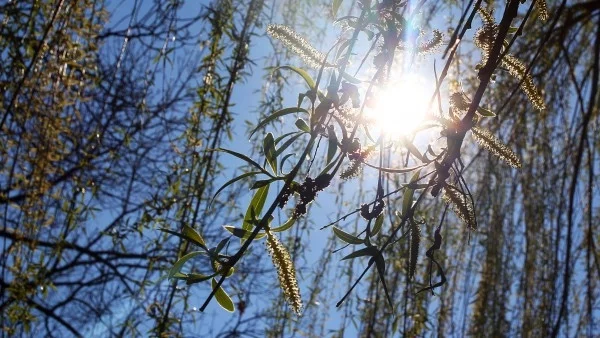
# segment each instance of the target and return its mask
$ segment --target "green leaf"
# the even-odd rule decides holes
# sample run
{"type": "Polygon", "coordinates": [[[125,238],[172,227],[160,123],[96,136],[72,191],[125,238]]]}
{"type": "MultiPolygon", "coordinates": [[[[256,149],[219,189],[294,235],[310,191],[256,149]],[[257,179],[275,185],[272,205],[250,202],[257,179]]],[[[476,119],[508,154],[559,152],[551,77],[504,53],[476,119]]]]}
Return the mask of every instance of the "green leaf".
{"type": "Polygon", "coordinates": [[[214,260],[218,255],[223,249],[227,244],[229,242],[229,238],[224,238],[226,239],[221,240],[216,247],[210,250],[213,255],[211,256],[214,260]]]}
{"type": "MultiPolygon", "coordinates": [[[[169,229],[164,228],[160,228],[159,230],[165,232],[183,239],[193,243],[199,244],[196,242],[197,240],[182,233],[176,232],[169,229]]],[[[204,249],[206,249],[207,248],[203,245],[199,245],[204,249]]]]}
{"type": "Polygon", "coordinates": [[[188,278],[188,274],[180,273],[182,272],[178,272],[174,274],[173,273],[173,277],[172,275],[171,278],[176,279],[182,279],[184,280],[188,278]]]}
{"type": "Polygon", "coordinates": [[[344,72],[342,75],[343,79],[353,84],[358,84],[362,83],[362,81],[344,72]]]}
{"type": "Polygon", "coordinates": [[[274,177],[273,175],[261,166],[256,162],[245,155],[226,149],[222,148],[218,148],[214,150],[225,152],[241,159],[260,170],[262,173],[268,175],[266,176],[274,177]]]}
{"type": "Polygon", "coordinates": [[[185,236],[191,239],[193,243],[194,243],[199,246],[204,247],[206,246],[205,242],[201,235],[194,229],[188,225],[184,225],[182,233],[185,236]]]}
{"type": "Polygon", "coordinates": [[[424,167],[426,164],[413,167],[405,168],[393,169],[395,168],[385,168],[372,165],[368,163],[364,162],[364,164],[372,168],[388,173],[406,173],[411,172],[420,168],[424,167]]]}
{"type": "Polygon", "coordinates": [[[221,188],[219,188],[212,198],[211,203],[212,205],[212,203],[218,194],[222,191],[228,186],[238,181],[251,176],[256,175],[262,173],[259,171],[251,171],[253,172],[248,172],[234,178],[225,183],[221,188]]]}
{"type": "Polygon", "coordinates": [[[184,280],[185,280],[187,285],[193,284],[208,280],[209,279],[217,275],[215,274],[209,275],[205,275],[198,273],[192,273],[186,274],[178,272],[172,276],[173,279],[184,280]]]}
{"type": "Polygon", "coordinates": [[[205,281],[215,276],[217,274],[209,275],[205,275],[198,273],[189,273],[188,275],[187,273],[186,284],[189,285],[205,281]]]}
{"type": "Polygon", "coordinates": [[[374,257],[379,254],[379,250],[374,246],[370,246],[356,251],[342,258],[342,260],[354,259],[355,258],[365,256],[370,256],[374,257]]]}
{"type": "Polygon", "coordinates": [[[316,86],[315,82],[312,78],[307,72],[300,68],[292,66],[283,66],[276,68],[279,69],[287,69],[295,72],[301,76],[305,81],[311,90],[314,90],[316,86]]]}
{"type": "Polygon", "coordinates": [[[328,148],[326,164],[330,163],[334,157],[337,151],[338,147],[338,143],[334,128],[330,126],[328,129],[328,148]]]}
{"type": "Polygon", "coordinates": [[[252,185],[251,190],[261,188],[272,183],[273,182],[284,179],[284,177],[275,177],[277,178],[273,178],[264,180],[258,180],[252,185]]]}
{"type": "Polygon", "coordinates": [[[282,168],[282,172],[283,174],[283,169],[285,161],[290,157],[296,154],[292,153],[291,153],[286,155],[282,158],[282,159],[280,163],[280,168],[282,168]]]}
{"type": "Polygon", "coordinates": [[[205,253],[201,251],[195,251],[187,254],[179,259],[173,266],[169,271],[168,278],[173,278],[174,275],[179,272],[183,266],[188,260],[201,254],[205,253]]]}
{"type": "MultiPolygon", "coordinates": [[[[235,268],[233,267],[229,267],[226,273],[226,277],[228,278],[232,276],[235,271],[235,268]]],[[[223,267],[219,272],[222,276],[225,272],[224,270],[227,268],[223,267]]]]}
{"type": "Polygon", "coordinates": [[[296,218],[292,217],[289,219],[283,224],[281,226],[270,229],[271,232],[280,232],[285,231],[292,227],[295,222],[296,218]]]}
{"type": "Polygon", "coordinates": [[[380,253],[375,256],[371,259],[374,259],[379,276],[380,279],[382,283],[386,297],[391,308],[393,305],[385,280],[385,261],[383,255],[380,253]]]}
{"type": "MultiPolygon", "coordinates": [[[[224,228],[235,236],[240,238],[247,239],[249,238],[252,232],[239,228],[238,228],[231,226],[223,226],[224,228]]],[[[256,239],[260,239],[262,238],[267,234],[259,232],[255,238],[256,239]]]]}
{"type": "Polygon", "coordinates": [[[275,144],[277,145],[283,140],[286,138],[296,134],[301,134],[301,132],[299,132],[293,131],[295,132],[290,132],[282,135],[276,138],[275,140],[275,144]]]}
{"type": "Polygon", "coordinates": [[[328,173],[336,164],[340,158],[343,154],[344,153],[338,153],[338,155],[335,159],[335,160],[331,162],[321,171],[319,175],[322,175],[328,173]]]}
{"type": "MultiPolygon", "coordinates": [[[[415,189],[407,188],[404,193],[403,195],[402,214],[404,216],[412,206],[413,202],[414,190],[415,189]]],[[[417,182],[420,176],[420,171],[422,170],[417,170],[413,175],[409,183],[409,184],[417,182]]]]}
{"type": "Polygon", "coordinates": [[[418,184],[414,183],[410,183],[410,184],[405,185],[406,187],[411,189],[418,190],[424,189],[429,187],[430,185],[426,183],[418,184]]]}
{"type": "MultiPolygon", "coordinates": [[[[229,312],[234,312],[234,306],[233,302],[229,296],[223,289],[224,288],[220,287],[216,290],[215,294],[215,298],[221,307],[228,311],[229,312]]],[[[213,277],[212,282],[212,289],[215,290],[217,285],[217,282],[213,277]]]]}
{"type": "Polygon", "coordinates": [[[306,121],[301,118],[299,118],[295,123],[296,126],[301,130],[307,133],[310,133],[310,128],[306,122],[306,121]]]}
{"type": "Polygon", "coordinates": [[[414,144],[405,137],[405,138],[402,139],[403,143],[403,144],[411,154],[413,154],[419,161],[423,162],[427,162],[426,160],[420,152],[414,145],[414,144]]]}
{"type": "Polygon", "coordinates": [[[344,231],[334,226],[333,229],[334,234],[340,239],[345,242],[349,244],[363,244],[364,242],[365,241],[344,231]]]}
{"type": "Polygon", "coordinates": [[[244,220],[242,227],[243,229],[251,232],[253,230],[253,226],[249,220],[252,220],[261,213],[265,203],[268,194],[269,186],[270,185],[266,185],[266,186],[259,188],[251,200],[250,205],[249,205],[245,215],[244,220]]]}
{"type": "Polygon", "coordinates": [[[488,109],[482,107],[478,107],[477,109],[477,113],[482,116],[485,117],[495,117],[496,115],[495,113],[488,109]]]}
{"type": "Polygon", "coordinates": [[[340,6],[343,0],[333,0],[332,9],[332,16],[335,18],[339,9],[340,6]]]}
{"type": "Polygon", "coordinates": [[[381,229],[384,221],[384,213],[382,212],[376,219],[375,223],[372,229],[371,230],[370,236],[372,237],[378,234],[378,233],[381,229]]]}
{"type": "Polygon", "coordinates": [[[338,46],[338,49],[335,56],[335,59],[338,59],[342,54],[348,47],[353,40],[349,39],[345,41],[338,46]]]}
{"type": "Polygon", "coordinates": [[[263,141],[263,150],[267,161],[271,167],[275,175],[276,173],[277,175],[277,161],[275,149],[275,144],[273,134],[269,132],[265,137],[263,141]]]}
{"type": "Polygon", "coordinates": [[[250,136],[251,138],[253,134],[260,129],[264,127],[271,122],[283,116],[299,112],[309,114],[309,113],[306,109],[298,107],[288,107],[290,108],[286,108],[279,110],[268,116],[259,123],[251,132],[250,136]]]}
{"type": "Polygon", "coordinates": [[[304,132],[296,132],[297,134],[292,137],[282,144],[276,151],[276,156],[278,156],[284,152],[291,144],[301,136],[306,134],[302,133],[304,132]]]}

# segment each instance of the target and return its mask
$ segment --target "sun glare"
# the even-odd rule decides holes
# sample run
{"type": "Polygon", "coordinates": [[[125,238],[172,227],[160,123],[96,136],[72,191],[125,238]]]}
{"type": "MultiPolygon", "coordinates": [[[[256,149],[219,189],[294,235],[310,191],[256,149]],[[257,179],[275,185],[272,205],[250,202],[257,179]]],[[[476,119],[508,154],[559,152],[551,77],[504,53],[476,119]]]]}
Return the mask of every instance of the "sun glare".
{"type": "Polygon", "coordinates": [[[422,77],[415,75],[411,76],[404,76],[400,81],[392,82],[387,86],[374,95],[373,104],[366,111],[367,117],[374,122],[375,128],[389,137],[405,136],[414,132],[421,124],[424,120],[431,93],[426,90],[425,82],[422,77]]]}

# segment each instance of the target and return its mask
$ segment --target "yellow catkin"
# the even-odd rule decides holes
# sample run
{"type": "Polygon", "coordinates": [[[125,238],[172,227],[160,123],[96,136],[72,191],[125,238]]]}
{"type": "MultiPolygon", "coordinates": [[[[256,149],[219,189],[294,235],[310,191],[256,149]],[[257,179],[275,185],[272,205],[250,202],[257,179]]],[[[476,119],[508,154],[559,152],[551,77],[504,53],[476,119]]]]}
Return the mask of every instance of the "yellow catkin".
{"type": "Polygon", "coordinates": [[[430,53],[434,51],[441,45],[443,36],[442,32],[438,30],[433,30],[432,35],[433,35],[432,39],[424,43],[420,44],[419,48],[418,50],[419,54],[425,54],[430,53]]]}
{"type": "MultiPolygon", "coordinates": [[[[270,24],[267,28],[267,32],[272,38],[280,40],[284,45],[303,60],[309,67],[315,68],[319,68],[322,66],[325,59],[325,55],[312,46],[305,38],[301,36],[288,26],[276,24],[270,24]]],[[[326,63],[325,67],[333,67],[333,65],[326,63]]]]}
{"type": "Polygon", "coordinates": [[[525,93],[534,106],[538,110],[545,110],[545,105],[544,100],[538,89],[534,83],[532,78],[530,74],[526,73],[527,68],[523,62],[515,57],[509,54],[507,54],[502,60],[502,65],[507,69],[511,75],[520,80],[522,79],[521,88],[525,93]]]}
{"type": "Polygon", "coordinates": [[[481,7],[478,11],[482,19],[484,25],[475,33],[474,40],[475,45],[482,50],[482,58],[481,65],[485,64],[488,58],[488,54],[493,45],[495,39],[498,32],[498,27],[491,13],[481,7]]]}
{"type": "Polygon", "coordinates": [[[521,168],[522,164],[518,156],[507,146],[503,143],[496,137],[487,130],[474,127],[472,130],[473,135],[478,143],[503,160],[512,167],[517,168],[521,168]]]}
{"type": "Polygon", "coordinates": [[[483,8],[479,8],[479,11],[478,11],[481,17],[484,24],[485,25],[491,26],[495,26],[496,25],[495,20],[492,14],[492,12],[490,12],[483,8]]]}
{"type": "Polygon", "coordinates": [[[443,199],[452,206],[453,210],[457,216],[461,219],[470,230],[477,230],[477,224],[473,206],[465,194],[461,193],[458,189],[452,186],[446,186],[444,189],[444,194],[443,199]]]}
{"type": "MultiPolygon", "coordinates": [[[[501,59],[501,65],[508,70],[510,74],[521,81],[521,88],[525,93],[536,109],[540,111],[546,109],[543,97],[533,81],[531,75],[527,73],[527,69],[524,63],[513,55],[507,54],[501,59]]],[[[475,45],[482,50],[482,59],[481,64],[485,64],[488,58],[488,54],[498,33],[498,27],[494,20],[493,15],[484,9],[480,9],[479,13],[484,24],[476,33],[474,39],[475,45]]],[[[544,1],[537,1],[538,9],[543,20],[548,17],[547,7],[544,1]]]]}
{"type": "Polygon", "coordinates": [[[410,280],[414,277],[418,260],[418,256],[421,236],[421,230],[419,224],[413,223],[410,230],[410,239],[409,262],[409,269],[408,274],[410,280]]]}
{"type": "Polygon", "coordinates": [[[267,232],[267,237],[266,246],[273,263],[277,270],[280,284],[286,300],[296,314],[300,315],[302,308],[302,301],[297,281],[294,265],[287,250],[277,238],[271,232],[267,232]]]}
{"type": "Polygon", "coordinates": [[[549,17],[549,14],[546,1],[544,0],[537,0],[535,3],[537,9],[539,14],[540,19],[543,21],[547,21],[549,17]]]}
{"type": "Polygon", "coordinates": [[[456,92],[450,95],[450,104],[455,108],[460,111],[465,111],[469,109],[470,103],[463,92],[456,92]]]}
{"type": "Polygon", "coordinates": [[[340,175],[340,178],[346,180],[357,177],[361,172],[362,171],[361,162],[357,160],[352,160],[354,161],[351,161],[349,166],[342,171],[340,175]]]}

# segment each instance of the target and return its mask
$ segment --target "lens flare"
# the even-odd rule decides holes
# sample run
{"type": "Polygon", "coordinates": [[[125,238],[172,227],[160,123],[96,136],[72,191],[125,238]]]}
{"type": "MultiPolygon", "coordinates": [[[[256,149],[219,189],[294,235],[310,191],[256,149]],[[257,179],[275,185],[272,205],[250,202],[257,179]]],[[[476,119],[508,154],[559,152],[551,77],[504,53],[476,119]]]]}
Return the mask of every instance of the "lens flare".
{"type": "Polygon", "coordinates": [[[366,111],[367,118],[374,122],[374,127],[389,137],[407,136],[414,132],[424,121],[431,93],[427,91],[424,79],[416,75],[409,76],[404,76],[398,81],[393,81],[387,86],[379,90],[373,97],[373,102],[366,111]]]}

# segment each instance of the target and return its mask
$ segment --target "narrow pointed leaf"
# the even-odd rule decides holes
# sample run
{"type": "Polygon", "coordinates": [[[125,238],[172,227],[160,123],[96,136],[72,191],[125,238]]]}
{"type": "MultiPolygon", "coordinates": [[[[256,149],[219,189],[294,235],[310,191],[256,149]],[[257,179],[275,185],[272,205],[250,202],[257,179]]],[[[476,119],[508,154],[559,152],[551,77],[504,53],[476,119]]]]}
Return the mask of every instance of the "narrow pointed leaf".
{"type": "Polygon", "coordinates": [[[378,234],[382,227],[384,220],[384,212],[382,212],[376,219],[376,220],[372,229],[371,230],[370,236],[372,237],[378,234]]]}
{"type": "Polygon", "coordinates": [[[295,124],[298,128],[299,129],[307,133],[310,133],[310,128],[306,122],[306,121],[300,118],[295,122],[295,124]]]}
{"type": "MultiPolygon", "coordinates": [[[[414,193],[415,190],[411,188],[407,188],[404,193],[403,198],[402,211],[402,215],[405,215],[412,206],[414,193]]],[[[411,179],[409,184],[415,182],[419,179],[421,170],[417,170],[413,175],[411,179]]]]}
{"type": "Polygon", "coordinates": [[[376,267],[385,292],[386,298],[390,307],[394,307],[385,281],[385,261],[383,256],[380,252],[379,254],[373,257],[375,261],[376,267]]]}
{"type": "Polygon", "coordinates": [[[334,234],[340,239],[345,242],[349,244],[363,244],[364,242],[365,241],[344,231],[334,226],[333,229],[334,234]]]}
{"type": "Polygon", "coordinates": [[[179,272],[176,273],[172,275],[174,276],[171,276],[171,278],[176,279],[185,279],[183,280],[187,279],[188,275],[188,274],[183,273],[179,272]]]}
{"type": "Polygon", "coordinates": [[[356,251],[348,255],[341,259],[342,260],[346,260],[364,256],[370,256],[374,257],[379,254],[379,253],[378,249],[374,246],[370,246],[356,251]]]}
{"type": "Polygon", "coordinates": [[[391,168],[387,168],[375,166],[365,162],[364,164],[372,168],[388,173],[396,173],[394,174],[401,173],[406,173],[411,172],[420,168],[424,167],[426,164],[413,167],[405,168],[397,168],[399,169],[391,168]]]}
{"type": "Polygon", "coordinates": [[[276,157],[283,153],[287,148],[301,136],[305,134],[301,132],[297,132],[297,134],[292,137],[285,142],[277,149],[275,153],[276,157]]]}
{"type": "Polygon", "coordinates": [[[242,227],[243,229],[251,232],[253,230],[253,226],[249,220],[252,220],[261,213],[265,203],[268,194],[269,186],[270,185],[266,185],[266,186],[259,188],[254,195],[247,210],[245,215],[244,220],[242,227]]]}
{"type": "Polygon", "coordinates": [[[362,83],[362,81],[352,76],[347,73],[344,72],[342,75],[343,78],[350,83],[354,84],[358,84],[362,83]]]}
{"type": "MultiPolygon", "coordinates": [[[[252,232],[239,228],[238,228],[231,226],[223,226],[226,230],[235,236],[241,238],[245,239],[249,238],[252,232]]],[[[255,239],[259,239],[264,237],[266,234],[263,232],[259,232],[255,238],[255,239]]]]}
{"type": "Polygon", "coordinates": [[[261,171],[251,171],[253,172],[248,172],[234,178],[225,183],[221,188],[219,188],[212,198],[211,203],[212,203],[218,194],[222,191],[228,186],[238,181],[250,176],[257,175],[261,173],[261,171]]]}
{"type": "Polygon", "coordinates": [[[184,225],[182,232],[183,235],[191,239],[193,243],[194,243],[199,246],[204,247],[206,246],[205,242],[201,235],[194,229],[188,225],[184,225]]]}
{"type": "Polygon", "coordinates": [[[487,117],[495,117],[496,115],[495,113],[488,109],[482,107],[478,107],[477,109],[477,113],[482,116],[487,117]]]}
{"type": "Polygon", "coordinates": [[[291,218],[289,219],[283,224],[281,226],[270,229],[271,232],[280,232],[285,231],[292,227],[296,220],[297,219],[293,217],[289,217],[291,218]]]}
{"type": "Polygon", "coordinates": [[[258,169],[263,173],[271,177],[273,177],[273,175],[261,166],[256,162],[245,155],[226,149],[222,148],[218,148],[214,150],[225,152],[241,159],[258,169]]]}
{"type": "Polygon", "coordinates": [[[212,252],[213,252],[214,256],[218,255],[228,243],[229,242],[229,238],[224,238],[226,239],[221,240],[218,244],[214,249],[212,252]]]}
{"type": "Polygon", "coordinates": [[[275,149],[275,145],[274,138],[272,133],[268,133],[265,137],[263,141],[263,148],[264,154],[268,163],[271,167],[275,175],[276,173],[277,175],[277,161],[275,149]]]}
{"type": "Polygon", "coordinates": [[[263,180],[258,180],[252,185],[251,190],[255,190],[256,189],[261,188],[270,184],[278,180],[282,180],[285,178],[281,177],[276,177],[278,178],[274,178],[263,180]]]}
{"type": "Polygon", "coordinates": [[[198,273],[189,273],[188,275],[187,273],[186,284],[189,285],[205,281],[215,276],[214,275],[205,275],[198,273]]]}
{"type": "MultiPolygon", "coordinates": [[[[234,306],[233,302],[229,296],[223,289],[224,288],[220,287],[216,290],[215,294],[215,298],[221,307],[228,311],[229,312],[234,312],[234,306]]],[[[212,285],[213,290],[215,289],[217,285],[217,281],[213,278],[211,283],[212,285]]]]}
{"type": "Polygon", "coordinates": [[[330,127],[329,129],[328,127],[328,148],[326,164],[330,163],[334,157],[336,153],[338,148],[338,144],[337,137],[333,128],[334,127],[330,127]]]}
{"type": "MultiPolygon", "coordinates": [[[[280,163],[280,168],[281,168],[285,167],[284,166],[285,161],[290,157],[295,155],[295,153],[292,153],[285,155],[282,159],[280,163]]],[[[283,173],[283,169],[282,169],[282,173],[283,173]]]]}
{"type": "MultiPolygon", "coordinates": [[[[164,228],[159,229],[159,230],[170,234],[193,243],[196,243],[196,239],[190,237],[182,233],[181,233],[164,228]]],[[[206,249],[206,247],[204,246],[200,246],[204,249],[206,249]]]]}
{"type": "Polygon", "coordinates": [[[335,18],[342,2],[344,0],[333,0],[332,9],[332,16],[335,18]]]}
{"type": "Polygon", "coordinates": [[[403,138],[403,144],[412,155],[416,157],[419,161],[423,162],[427,162],[426,160],[420,152],[412,142],[407,139],[409,138],[403,138]]]}
{"type": "Polygon", "coordinates": [[[180,271],[184,264],[190,259],[199,255],[204,254],[204,252],[200,251],[195,251],[187,254],[179,259],[173,266],[170,270],[168,276],[169,278],[173,278],[174,275],[180,271]]]}
{"type": "Polygon", "coordinates": [[[278,67],[278,69],[287,69],[295,72],[301,76],[305,81],[311,90],[314,90],[316,86],[315,82],[309,74],[304,70],[300,68],[292,66],[280,66],[282,67],[278,67]]]}
{"type": "Polygon", "coordinates": [[[286,115],[287,115],[300,112],[303,113],[309,114],[309,113],[306,109],[298,107],[288,107],[290,108],[285,108],[277,111],[268,116],[260,122],[259,123],[251,132],[250,137],[257,131],[262,128],[269,124],[271,122],[286,115]]]}

